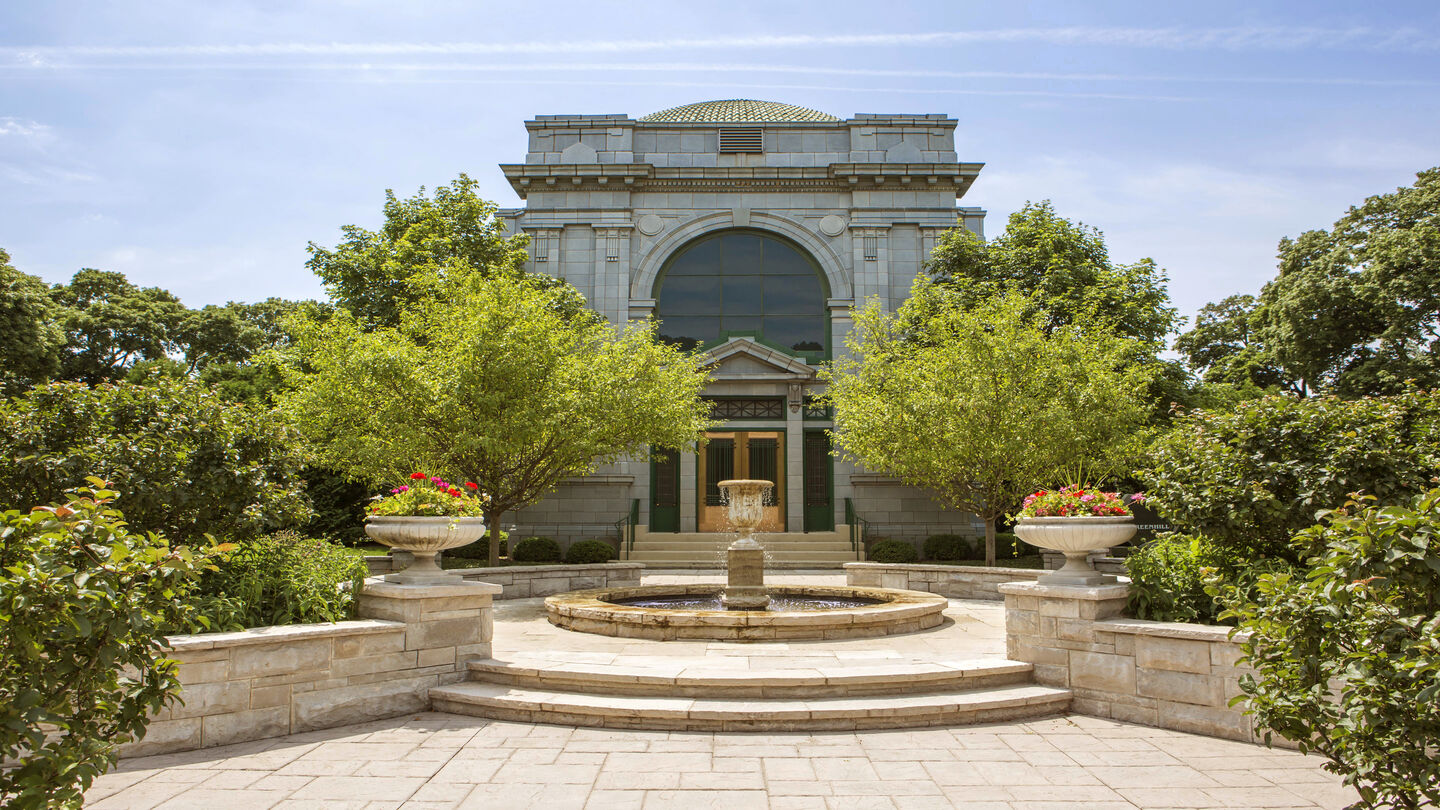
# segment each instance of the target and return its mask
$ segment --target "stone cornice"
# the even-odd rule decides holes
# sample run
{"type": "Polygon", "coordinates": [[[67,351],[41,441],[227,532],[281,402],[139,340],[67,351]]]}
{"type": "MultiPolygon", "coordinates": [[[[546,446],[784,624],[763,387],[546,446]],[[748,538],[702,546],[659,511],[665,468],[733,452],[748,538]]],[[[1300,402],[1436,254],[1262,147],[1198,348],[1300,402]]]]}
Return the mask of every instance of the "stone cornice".
{"type": "Polygon", "coordinates": [[[983,163],[838,163],[820,167],[656,167],[647,163],[623,164],[502,164],[501,169],[518,195],[524,199],[532,190],[630,190],[689,192],[744,190],[785,190],[808,191],[845,190],[954,190],[958,195],[965,192],[983,167],[983,163]]]}

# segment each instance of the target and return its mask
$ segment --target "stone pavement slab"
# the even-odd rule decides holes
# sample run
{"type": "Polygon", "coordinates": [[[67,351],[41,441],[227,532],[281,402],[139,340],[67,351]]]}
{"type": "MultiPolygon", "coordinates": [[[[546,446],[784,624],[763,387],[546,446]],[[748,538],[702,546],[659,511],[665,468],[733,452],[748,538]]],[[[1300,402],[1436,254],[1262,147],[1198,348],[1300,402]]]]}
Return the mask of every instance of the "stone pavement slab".
{"type": "Polygon", "coordinates": [[[123,760],[115,771],[99,778],[86,797],[90,810],[177,808],[261,810],[451,810],[458,808],[543,808],[549,810],[616,808],[708,808],[780,810],[882,808],[963,808],[969,810],[1054,810],[1260,808],[1343,808],[1357,796],[1320,767],[1321,760],[1289,751],[1079,716],[956,728],[888,731],[747,734],[605,730],[523,724],[436,713],[424,714],[201,751],[123,760]]]}

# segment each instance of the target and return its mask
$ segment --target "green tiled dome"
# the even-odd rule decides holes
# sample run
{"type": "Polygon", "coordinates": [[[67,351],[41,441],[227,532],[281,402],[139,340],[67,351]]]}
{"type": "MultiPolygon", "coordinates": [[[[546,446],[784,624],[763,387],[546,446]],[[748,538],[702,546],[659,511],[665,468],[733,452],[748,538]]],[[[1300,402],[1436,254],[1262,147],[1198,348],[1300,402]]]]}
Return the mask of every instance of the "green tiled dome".
{"type": "Polygon", "coordinates": [[[667,109],[640,117],[638,121],[649,123],[756,123],[779,122],[838,122],[840,118],[808,108],[775,102],[745,99],[727,99],[701,102],[667,109]]]}

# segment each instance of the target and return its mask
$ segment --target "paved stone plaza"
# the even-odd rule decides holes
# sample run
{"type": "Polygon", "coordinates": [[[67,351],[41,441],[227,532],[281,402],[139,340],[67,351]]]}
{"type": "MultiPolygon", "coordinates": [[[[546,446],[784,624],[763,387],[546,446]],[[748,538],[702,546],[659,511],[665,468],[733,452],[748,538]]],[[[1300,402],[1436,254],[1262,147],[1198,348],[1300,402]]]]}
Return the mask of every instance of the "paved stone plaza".
{"type": "MultiPolygon", "coordinates": [[[[898,808],[963,807],[971,810],[1089,808],[1342,808],[1355,798],[1317,760],[1284,750],[1080,716],[901,731],[721,733],[578,728],[521,723],[428,712],[387,720],[198,751],[124,760],[90,790],[88,808],[453,808],[457,807],[634,808],[898,808]]],[[[539,666],[575,664],[626,669],[803,674],[967,659],[994,660],[1004,658],[1004,610],[998,602],[951,601],[945,625],[932,631],[874,639],[756,644],[642,641],[568,632],[546,624],[540,599],[496,603],[495,657],[539,666]]],[[[772,575],[775,584],[838,584],[842,574],[772,575]]],[[[718,580],[719,573],[677,573],[645,577],[647,585],[718,580]]]]}

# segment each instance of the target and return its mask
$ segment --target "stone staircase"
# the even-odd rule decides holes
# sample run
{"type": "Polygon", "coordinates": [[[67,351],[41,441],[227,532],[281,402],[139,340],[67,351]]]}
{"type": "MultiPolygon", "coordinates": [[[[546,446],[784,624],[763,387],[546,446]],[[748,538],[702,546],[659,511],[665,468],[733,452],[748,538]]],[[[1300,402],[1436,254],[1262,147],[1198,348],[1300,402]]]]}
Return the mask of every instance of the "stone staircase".
{"type": "Polygon", "coordinates": [[[469,681],[430,689],[433,710],[512,721],[612,728],[703,731],[821,731],[961,725],[1055,715],[1069,710],[1070,691],[1033,684],[1031,664],[993,658],[962,661],[900,662],[877,665],[791,670],[761,670],[657,664],[645,667],[625,667],[569,661],[485,659],[469,662],[469,681]]]}
{"type": "MultiPolygon", "coordinates": [[[[734,538],[734,534],[716,533],[654,533],[642,532],[637,535],[633,549],[621,556],[625,561],[644,562],[648,568],[720,568],[724,566],[724,550],[734,538]]],[[[783,532],[757,534],[757,540],[766,548],[766,568],[837,568],[847,562],[857,562],[857,553],[852,550],[847,532],[783,532]]]]}

